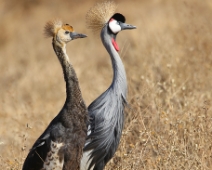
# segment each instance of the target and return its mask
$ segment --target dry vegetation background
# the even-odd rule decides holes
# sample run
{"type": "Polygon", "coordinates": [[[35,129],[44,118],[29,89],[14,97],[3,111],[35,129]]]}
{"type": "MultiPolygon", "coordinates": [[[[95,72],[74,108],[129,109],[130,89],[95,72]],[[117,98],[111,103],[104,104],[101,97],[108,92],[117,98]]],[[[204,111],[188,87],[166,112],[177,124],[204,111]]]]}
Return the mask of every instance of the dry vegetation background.
{"type": "MultiPolygon", "coordinates": [[[[178,169],[207,170],[212,169],[212,38],[212,0],[142,0],[128,1],[118,0],[118,12],[122,13],[127,17],[127,22],[137,26],[137,30],[124,31],[119,34],[117,40],[121,49],[120,53],[126,68],[129,86],[129,106],[126,110],[125,128],[119,149],[114,158],[108,165],[106,169],[138,170],[143,169],[147,170],[154,169],[178,169]]],[[[78,0],[51,1],[33,0],[8,1],[0,0],[0,72],[0,169],[20,170],[25,157],[33,143],[63,106],[65,98],[65,86],[60,65],[53,51],[50,39],[45,39],[43,35],[43,29],[45,22],[52,18],[59,17],[69,24],[73,25],[76,31],[87,34],[87,38],[74,41],[68,44],[67,51],[78,75],[83,95],[87,105],[91,102],[107,88],[111,82],[112,72],[110,59],[98,38],[91,33],[85,26],[85,15],[89,8],[93,5],[94,1],[78,0]]]]}

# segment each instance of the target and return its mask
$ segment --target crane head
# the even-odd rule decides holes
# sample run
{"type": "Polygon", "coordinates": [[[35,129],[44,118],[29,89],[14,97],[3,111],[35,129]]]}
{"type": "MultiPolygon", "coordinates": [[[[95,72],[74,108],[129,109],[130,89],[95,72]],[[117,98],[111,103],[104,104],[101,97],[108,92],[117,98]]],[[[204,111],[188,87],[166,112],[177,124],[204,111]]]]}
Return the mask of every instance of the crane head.
{"type": "Polygon", "coordinates": [[[120,31],[128,29],[134,29],[137,27],[125,23],[125,18],[122,14],[118,13],[115,13],[116,7],[116,5],[114,1],[110,0],[103,0],[105,1],[98,2],[92,7],[90,9],[87,13],[86,16],[86,21],[87,27],[93,31],[94,33],[99,32],[103,30],[103,28],[106,28],[108,31],[109,36],[111,37],[111,41],[116,51],[119,51],[119,48],[117,43],[116,42],[116,36],[120,31]]]}
{"type": "Polygon", "coordinates": [[[107,25],[108,25],[110,31],[114,34],[116,34],[122,30],[129,29],[135,29],[136,27],[125,23],[125,18],[122,14],[118,13],[115,13],[116,7],[116,5],[114,1],[112,0],[103,0],[105,1],[98,2],[92,7],[90,9],[87,13],[86,16],[86,21],[87,27],[93,31],[95,34],[95,32],[99,32],[101,29],[107,25]]]}
{"type": "Polygon", "coordinates": [[[68,24],[63,24],[62,21],[57,19],[58,20],[55,20],[47,22],[44,28],[44,33],[46,36],[47,37],[53,37],[54,40],[60,44],[66,44],[72,40],[79,38],[83,38],[87,37],[86,35],[74,32],[74,31],[73,27],[68,24]]]}
{"type": "Polygon", "coordinates": [[[116,34],[122,30],[130,29],[134,29],[137,27],[129,24],[126,24],[125,22],[125,18],[122,14],[118,13],[117,13],[115,14],[111,17],[111,18],[108,23],[109,28],[112,33],[116,34]]]}

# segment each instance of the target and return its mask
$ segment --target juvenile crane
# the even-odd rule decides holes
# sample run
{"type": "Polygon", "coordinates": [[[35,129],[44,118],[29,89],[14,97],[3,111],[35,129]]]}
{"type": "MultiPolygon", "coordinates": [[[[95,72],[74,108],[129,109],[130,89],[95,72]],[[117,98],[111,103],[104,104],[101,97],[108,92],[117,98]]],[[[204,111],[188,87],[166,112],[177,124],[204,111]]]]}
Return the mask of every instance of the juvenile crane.
{"type": "Polygon", "coordinates": [[[88,127],[88,135],[84,149],[83,157],[81,163],[81,170],[102,170],[108,162],[113,156],[117,149],[119,144],[122,132],[124,120],[124,108],[127,101],[127,81],[124,66],[120,57],[118,53],[120,47],[117,45],[116,38],[117,34],[122,30],[131,29],[135,29],[136,27],[125,23],[125,17],[119,13],[115,13],[116,5],[113,1],[103,1],[93,6],[88,12],[86,16],[87,26],[95,32],[101,31],[100,35],[103,44],[110,56],[112,62],[113,72],[113,79],[111,84],[108,89],[95,100],[92,102],[88,108],[88,111],[90,119],[90,123],[88,127]]]}
{"type": "Polygon", "coordinates": [[[87,36],[85,35],[74,32],[73,27],[67,24],[64,24],[58,20],[47,22],[45,29],[45,33],[47,37],[53,37],[52,42],[53,48],[57,56],[62,67],[63,72],[66,85],[66,99],[65,103],[63,107],[59,113],[51,122],[43,133],[37,140],[30,151],[25,161],[23,166],[23,170],[53,170],[51,169],[60,170],[80,170],[80,163],[87,134],[87,126],[86,124],[88,120],[88,113],[80,91],[79,82],[73,67],[70,62],[67,54],[66,53],[66,44],[71,41],[78,38],[83,38],[87,36]]]}

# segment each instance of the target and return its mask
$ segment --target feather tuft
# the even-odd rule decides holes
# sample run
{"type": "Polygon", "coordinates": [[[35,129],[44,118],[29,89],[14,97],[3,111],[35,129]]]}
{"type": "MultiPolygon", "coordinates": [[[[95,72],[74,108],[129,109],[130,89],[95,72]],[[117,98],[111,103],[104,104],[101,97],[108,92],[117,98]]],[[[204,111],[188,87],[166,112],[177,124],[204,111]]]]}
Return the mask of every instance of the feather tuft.
{"type": "Polygon", "coordinates": [[[114,14],[117,7],[117,6],[114,1],[110,0],[103,0],[105,1],[98,2],[92,7],[90,9],[87,13],[86,16],[86,24],[87,28],[92,30],[95,33],[100,31],[113,15],[114,14]]]}
{"type": "Polygon", "coordinates": [[[63,25],[61,20],[57,19],[53,19],[55,20],[49,21],[47,22],[44,28],[44,35],[47,37],[54,37],[54,36],[57,32],[62,26],[63,25]]]}

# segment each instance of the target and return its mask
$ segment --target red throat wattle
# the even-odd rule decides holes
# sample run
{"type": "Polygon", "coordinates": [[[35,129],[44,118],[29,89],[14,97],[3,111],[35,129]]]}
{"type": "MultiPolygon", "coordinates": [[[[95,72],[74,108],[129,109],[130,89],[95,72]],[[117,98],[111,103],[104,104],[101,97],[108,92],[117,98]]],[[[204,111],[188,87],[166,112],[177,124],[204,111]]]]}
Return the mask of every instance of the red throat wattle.
{"type": "Polygon", "coordinates": [[[114,47],[116,50],[117,51],[119,51],[119,47],[115,40],[112,38],[112,43],[114,47]]]}

